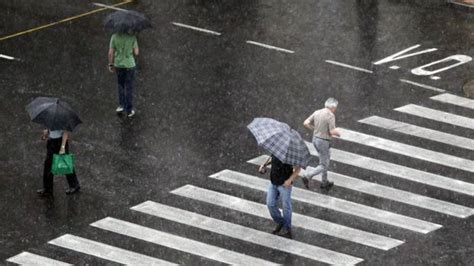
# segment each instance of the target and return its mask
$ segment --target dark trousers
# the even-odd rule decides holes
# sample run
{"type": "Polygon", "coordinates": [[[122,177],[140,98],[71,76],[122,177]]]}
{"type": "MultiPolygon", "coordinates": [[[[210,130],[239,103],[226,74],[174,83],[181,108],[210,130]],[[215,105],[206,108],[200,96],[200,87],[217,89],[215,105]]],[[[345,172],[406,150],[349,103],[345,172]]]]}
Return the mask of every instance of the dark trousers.
{"type": "MultiPolygon", "coordinates": [[[[43,184],[45,190],[53,192],[53,180],[54,176],[51,172],[52,164],[53,154],[58,154],[60,150],[62,142],[62,138],[57,139],[47,139],[47,153],[46,158],[44,163],[43,184]]],[[[80,185],[79,184],[75,171],[72,174],[66,175],[68,184],[70,188],[74,188],[80,185]]],[[[68,143],[66,143],[66,153],[70,152],[69,151],[68,143]]]]}
{"type": "Polygon", "coordinates": [[[119,105],[124,108],[125,112],[130,113],[133,108],[133,84],[135,77],[135,68],[117,68],[115,69],[117,76],[119,101],[119,105]]]}

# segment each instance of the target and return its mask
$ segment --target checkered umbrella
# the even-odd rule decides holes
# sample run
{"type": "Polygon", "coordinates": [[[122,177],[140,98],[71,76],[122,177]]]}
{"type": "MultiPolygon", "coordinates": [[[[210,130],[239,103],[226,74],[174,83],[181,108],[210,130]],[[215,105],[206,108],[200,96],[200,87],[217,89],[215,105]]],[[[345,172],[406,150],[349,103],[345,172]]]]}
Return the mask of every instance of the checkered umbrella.
{"type": "Polygon", "coordinates": [[[305,168],[309,163],[311,155],[304,141],[298,132],[292,129],[286,124],[270,118],[255,118],[247,127],[255,137],[257,144],[275,156],[284,163],[305,168]]]}

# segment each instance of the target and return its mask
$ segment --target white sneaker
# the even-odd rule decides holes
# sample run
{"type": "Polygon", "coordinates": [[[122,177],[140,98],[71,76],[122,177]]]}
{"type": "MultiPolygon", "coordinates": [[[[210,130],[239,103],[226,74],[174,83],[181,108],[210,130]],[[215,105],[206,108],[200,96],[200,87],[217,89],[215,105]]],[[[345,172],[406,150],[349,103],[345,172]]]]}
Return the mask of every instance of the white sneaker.
{"type": "Polygon", "coordinates": [[[133,110],[129,113],[128,113],[127,117],[131,118],[132,117],[135,115],[135,111],[133,110]]]}
{"type": "Polygon", "coordinates": [[[124,110],[125,109],[121,106],[119,106],[118,108],[117,106],[116,112],[119,113],[123,112],[124,110]]]}

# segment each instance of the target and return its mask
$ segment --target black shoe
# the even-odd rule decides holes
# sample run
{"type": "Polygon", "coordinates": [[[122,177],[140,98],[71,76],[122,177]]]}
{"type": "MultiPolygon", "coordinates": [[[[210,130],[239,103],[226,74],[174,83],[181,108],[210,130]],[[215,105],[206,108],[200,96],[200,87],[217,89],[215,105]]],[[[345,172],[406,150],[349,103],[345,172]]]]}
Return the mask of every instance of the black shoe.
{"type": "Polygon", "coordinates": [[[80,191],[80,186],[77,186],[73,188],[68,188],[70,189],[66,190],[66,194],[69,195],[76,193],[80,191]]]}
{"type": "Polygon", "coordinates": [[[272,232],[272,234],[278,234],[281,230],[283,228],[283,224],[278,224],[272,232]]]}
{"type": "Polygon", "coordinates": [[[291,229],[285,229],[278,234],[278,235],[284,237],[291,239],[292,239],[292,234],[291,229]]]}
{"type": "Polygon", "coordinates": [[[42,197],[53,197],[53,195],[52,191],[44,189],[41,189],[37,190],[37,193],[42,197]]]}
{"type": "Polygon", "coordinates": [[[302,181],[306,189],[309,189],[309,182],[308,178],[304,177],[302,177],[302,181]]]}
{"type": "Polygon", "coordinates": [[[328,181],[321,183],[320,188],[323,189],[327,189],[331,188],[334,184],[334,182],[328,181]]]}

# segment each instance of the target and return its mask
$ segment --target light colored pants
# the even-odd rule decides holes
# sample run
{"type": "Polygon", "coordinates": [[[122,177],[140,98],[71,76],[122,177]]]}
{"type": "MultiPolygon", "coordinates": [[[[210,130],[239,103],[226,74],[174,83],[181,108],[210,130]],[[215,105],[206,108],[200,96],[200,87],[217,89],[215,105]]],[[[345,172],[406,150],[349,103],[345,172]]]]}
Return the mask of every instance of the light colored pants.
{"type": "Polygon", "coordinates": [[[323,175],[322,176],[322,181],[323,183],[328,181],[327,176],[327,172],[329,167],[330,159],[330,141],[319,138],[314,137],[313,140],[313,144],[315,148],[319,154],[319,164],[316,168],[308,169],[306,171],[304,176],[310,180],[315,176],[319,174],[323,175]]]}

